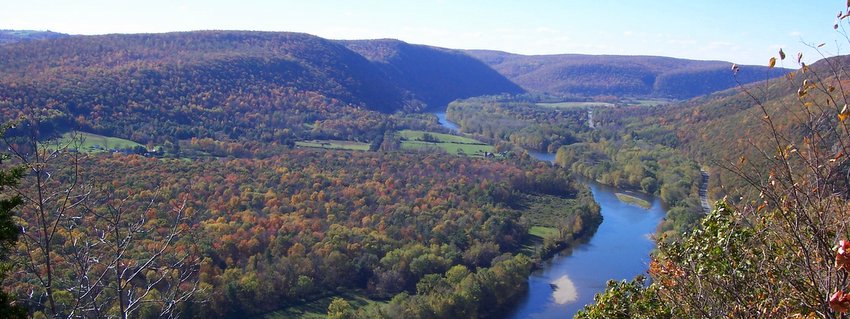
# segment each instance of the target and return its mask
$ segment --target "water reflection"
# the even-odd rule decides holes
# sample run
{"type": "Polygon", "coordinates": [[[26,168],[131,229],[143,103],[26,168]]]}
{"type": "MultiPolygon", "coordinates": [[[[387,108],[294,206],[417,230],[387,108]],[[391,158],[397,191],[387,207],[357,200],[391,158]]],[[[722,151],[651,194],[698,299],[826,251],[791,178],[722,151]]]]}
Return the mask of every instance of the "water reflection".
{"type": "Polygon", "coordinates": [[[552,294],[555,303],[560,304],[567,304],[576,301],[578,296],[577,290],[573,282],[566,273],[564,275],[553,282],[551,284],[554,290],[552,294]]]}
{"type": "MultiPolygon", "coordinates": [[[[594,295],[604,290],[609,279],[620,280],[631,279],[637,275],[645,273],[648,268],[649,254],[656,244],[650,239],[666,212],[660,201],[655,198],[637,195],[653,204],[648,209],[622,202],[616,196],[617,189],[592,182],[585,182],[591,189],[595,200],[600,206],[604,220],[595,233],[583,241],[578,241],[570,248],[543,263],[542,268],[529,276],[529,293],[504,317],[511,318],[570,318],[585,305],[593,302],[594,295]]],[[[459,132],[459,126],[445,119],[445,112],[435,113],[443,126],[454,132],[459,132]]],[[[529,152],[529,154],[540,160],[553,162],[556,154],[529,152]]]]}
{"type": "Polygon", "coordinates": [[[648,234],[652,234],[665,213],[659,199],[647,198],[653,205],[648,209],[622,202],[616,197],[616,189],[590,182],[585,182],[591,188],[595,200],[599,203],[604,220],[595,233],[586,243],[577,243],[573,248],[558,255],[543,264],[543,268],[533,273],[529,278],[529,292],[506,317],[511,318],[570,318],[585,305],[593,302],[593,298],[596,293],[603,291],[609,279],[619,280],[630,279],[639,274],[645,273],[648,268],[649,254],[655,245],[648,234]]]}

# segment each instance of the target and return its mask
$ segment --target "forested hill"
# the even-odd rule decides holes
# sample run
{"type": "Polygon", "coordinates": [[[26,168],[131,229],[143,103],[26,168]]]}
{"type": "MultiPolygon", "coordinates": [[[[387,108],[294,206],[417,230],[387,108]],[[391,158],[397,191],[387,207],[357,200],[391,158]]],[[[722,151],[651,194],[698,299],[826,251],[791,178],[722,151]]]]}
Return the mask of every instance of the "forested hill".
{"type": "Polygon", "coordinates": [[[478,95],[521,91],[516,86],[478,61],[455,52],[419,46],[399,45],[399,55],[405,58],[383,63],[370,61],[341,43],[306,34],[277,32],[199,31],[158,34],[121,34],[71,37],[41,41],[24,41],[0,46],[0,117],[7,119],[18,117],[13,110],[47,109],[44,126],[53,127],[60,131],[71,127],[141,141],[157,140],[164,135],[180,139],[194,137],[213,137],[219,139],[240,139],[284,140],[297,134],[298,130],[315,130],[315,122],[330,118],[337,119],[362,111],[391,113],[401,110],[422,110],[430,103],[442,105],[453,99],[478,95]]]}
{"type": "Polygon", "coordinates": [[[20,30],[0,30],[0,45],[24,41],[35,40],[50,39],[67,37],[70,35],[49,31],[20,30]]]}
{"type": "Polygon", "coordinates": [[[407,89],[430,106],[441,108],[453,100],[490,94],[494,92],[521,93],[523,89],[480,61],[460,51],[410,44],[397,40],[389,39],[374,40],[340,41],[350,49],[359,53],[376,64],[395,82],[407,89]]]}
{"type": "Polygon", "coordinates": [[[665,106],[644,109],[628,108],[601,113],[597,118],[608,125],[619,125],[632,131],[633,135],[680,148],[706,165],[712,166],[711,188],[715,198],[728,194],[736,194],[748,186],[736,173],[719,166],[740,166],[747,172],[769,172],[765,168],[773,159],[763,154],[774,154],[777,148],[766,120],[768,118],[775,128],[783,146],[804,148],[803,137],[815,130],[822,132],[818,135],[820,145],[835,145],[843,129],[838,116],[846,102],[827,99],[825,92],[840,92],[849,86],[846,80],[840,81],[834,77],[835,72],[842,73],[850,64],[850,56],[842,56],[819,61],[802,69],[792,71],[776,69],[770,71],[772,76],[785,76],[749,84],[744,91],[739,87],[665,106]],[[726,189],[721,191],[720,184],[726,189]]]}
{"type": "MultiPolygon", "coordinates": [[[[341,45],[315,36],[293,33],[203,31],[197,32],[154,34],[122,34],[95,36],[77,36],[49,41],[23,42],[0,47],[0,74],[3,82],[58,82],[72,78],[76,81],[93,81],[111,88],[128,85],[131,91],[150,89],[176,89],[156,86],[168,82],[175,86],[201,87],[202,92],[214,85],[225,94],[246,88],[235,84],[243,81],[262,82],[279,87],[295,88],[300,91],[313,91],[329,97],[383,111],[392,111],[401,108],[406,99],[400,87],[395,86],[365,59],[341,45]],[[136,79],[136,82],[122,83],[125,79],[136,79]]],[[[174,92],[192,96],[193,92],[174,92]]],[[[96,92],[78,92],[84,94],[96,92]]]]}
{"type": "MultiPolygon", "coordinates": [[[[572,94],[588,96],[633,96],[664,97],[680,99],[696,97],[737,86],[730,70],[732,63],[719,61],[701,61],[680,59],[665,57],[562,54],[556,55],[520,55],[497,51],[471,50],[465,52],[479,59],[528,91],[558,94],[572,94]]],[[[738,78],[743,84],[765,79],[768,75],[766,67],[752,66],[741,66],[738,78]]]]}

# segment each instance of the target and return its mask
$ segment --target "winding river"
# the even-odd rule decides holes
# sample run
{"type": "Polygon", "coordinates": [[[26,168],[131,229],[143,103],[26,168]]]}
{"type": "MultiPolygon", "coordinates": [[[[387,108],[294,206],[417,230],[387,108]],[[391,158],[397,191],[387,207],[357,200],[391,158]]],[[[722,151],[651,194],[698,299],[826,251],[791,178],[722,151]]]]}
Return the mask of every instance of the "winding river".
{"type": "Polygon", "coordinates": [[[544,263],[543,268],[533,273],[529,278],[529,292],[516,306],[506,318],[570,318],[586,304],[592,303],[595,294],[604,290],[608,279],[622,280],[630,279],[647,271],[649,260],[649,254],[655,245],[650,237],[665,214],[659,199],[645,198],[652,202],[652,208],[646,209],[620,201],[616,196],[617,189],[591,182],[584,182],[590,187],[596,202],[600,205],[603,221],[597,230],[587,242],[577,244],[544,263]]]}
{"type": "Polygon", "coordinates": [[[436,113],[431,113],[433,114],[438,118],[439,124],[446,128],[455,133],[460,133],[460,127],[456,124],[446,119],[446,113],[444,112],[434,112],[436,113]]]}
{"type": "MultiPolygon", "coordinates": [[[[576,244],[547,261],[529,277],[529,291],[516,305],[505,314],[505,318],[570,318],[586,304],[592,303],[594,295],[604,290],[608,280],[612,279],[616,280],[631,279],[637,275],[645,273],[648,268],[649,255],[655,244],[650,238],[666,213],[659,199],[629,193],[631,195],[641,197],[651,202],[652,206],[648,209],[622,202],[616,197],[617,189],[589,181],[584,182],[590,188],[596,202],[600,205],[603,221],[591,238],[576,244]]],[[[445,113],[434,113],[442,125],[455,132],[460,129],[457,125],[446,120],[445,113]]],[[[554,154],[530,152],[537,159],[550,162],[554,160],[554,154]]]]}

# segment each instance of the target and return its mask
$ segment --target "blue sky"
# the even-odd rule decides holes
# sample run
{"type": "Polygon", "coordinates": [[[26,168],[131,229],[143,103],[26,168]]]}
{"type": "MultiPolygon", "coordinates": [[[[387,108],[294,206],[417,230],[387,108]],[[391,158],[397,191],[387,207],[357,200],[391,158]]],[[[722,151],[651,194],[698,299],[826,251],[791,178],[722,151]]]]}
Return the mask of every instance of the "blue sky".
{"type": "Polygon", "coordinates": [[[457,1],[445,0],[361,0],[241,1],[153,0],[148,1],[96,0],[54,1],[32,0],[0,0],[0,29],[34,29],[81,34],[127,33],[225,29],[304,32],[332,39],[396,38],[407,42],[462,49],[492,49],[524,54],[582,53],[591,54],[658,55],[707,60],[722,60],[745,64],[763,64],[782,47],[791,56],[802,50],[808,61],[816,61],[816,55],[802,43],[828,43],[823,49],[827,55],[850,53],[848,41],[832,28],[837,13],[845,2],[833,0],[778,0],[766,1],[744,0],[642,0],[619,1],[609,0],[526,0],[522,1],[482,0],[457,1]]]}

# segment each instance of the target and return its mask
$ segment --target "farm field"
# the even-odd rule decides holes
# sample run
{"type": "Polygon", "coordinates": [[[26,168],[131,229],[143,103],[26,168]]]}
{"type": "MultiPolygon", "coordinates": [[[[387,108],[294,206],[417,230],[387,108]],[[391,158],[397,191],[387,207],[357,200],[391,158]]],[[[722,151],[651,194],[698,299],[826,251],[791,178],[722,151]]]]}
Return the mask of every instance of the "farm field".
{"type": "Polygon", "coordinates": [[[644,99],[624,100],[622,104],[637,106],[655,106],[667,104],[671,103],[676,102],[675,100],[660,98],[656,98],[652,99],[644,99]]]}
{"type": "Polygon", "coordinates": [[[426,135],[429,135],[443,143],[470,144],[485,144],[475,139],[466,137],[448,134],[428,132],[424,131],[408,130],[403,130],[398,132],[399,137],[403,139],[410,140],[424,140],[426,135]]]}
{"type": "Polygon", "coordinates": [[[360,308],[370,304],[379,303],[385,303],[367,298],[364,294],[352,291],[353,292],[347,292],[337,295],[330,296],[309,302],[303,305],[291,307],[270,313],[263,316],[260,318],[267,319],[320,319],[327,318],[328,307],[335,297],[344,299],[355,308],[360,308]]]}
{"type": "Polygon", "coordinates": [[[487,153],[494,153],[494,147],[477,140],[465,137],[454,135],[410,130],[404,130],[397,133],[401,141],[401,149],[418,150],[432,148],[436,148],[441,149],[450,154],[455,154],[473,156],[483,156],[487,153]]]}
{"type": "Polygon", "coordinates": [[[65,147],[72,148],[77,148],[80,152],[91,153],[106,152],[112,150],[118,150],[131,149],[145,146],[136,142],[125,139],[84,132],[69,132],[63,134],[60,138],[46,142],[44,145],[48,150],[53,150],[65,147]]]}
{"type": "Polygon", "coordinates": [[[350,141],[336,140],[309,140],[305,141],[300,141],[296,142],[296,146],[300,147],[313,148],[333,149],[350,150],[368,151],[370,147],[370,144],[366,143],[350,141]]]}
{"type": "Polygon", "coordinates": [[[599,102],[568,102],[536,103],[536,105],[540,107],[563,109],[590,108],[607,107],[615,107],[619,105],[624,106],[636,106],[647,107],[668,104],[676,101],[675,100],[660,98],[650,98],[646,99],[624,99],[617,103],[599,102]]]}
{"type": "Polygon", "coordinates": [[[559,234],[558,229],[553,227],[537,226],[532,226],[529,230],[529,234],[538,237],[545,239],[546,238],[558,238],[559,234]]]}
{"type": "Polygon", "coordinates": [[[555,103],[536,103],[537,106],[551,108],[567,109],[576,108],[603,107],[613,107],[616,105],[612,103],[602,102],[557,102],[555,103]]]}

